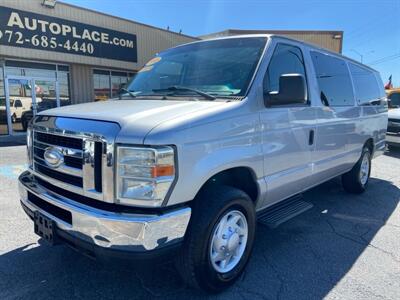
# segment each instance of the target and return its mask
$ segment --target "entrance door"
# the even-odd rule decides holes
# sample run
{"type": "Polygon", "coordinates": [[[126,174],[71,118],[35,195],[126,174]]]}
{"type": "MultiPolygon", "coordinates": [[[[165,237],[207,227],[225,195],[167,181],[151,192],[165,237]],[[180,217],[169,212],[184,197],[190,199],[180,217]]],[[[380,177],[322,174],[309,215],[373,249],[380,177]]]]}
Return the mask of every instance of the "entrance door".
{"type": "Polygon", "coordinates": [[[5,80],[7,118],[8,122],[9,134],[12,135],[22,134],[26,132],[29,122],[36,114],[38,112],[59,106],[58,88],[57,83],[54,79],[40,78],[35,78],[16,76],[8,76],[5,80]]]}

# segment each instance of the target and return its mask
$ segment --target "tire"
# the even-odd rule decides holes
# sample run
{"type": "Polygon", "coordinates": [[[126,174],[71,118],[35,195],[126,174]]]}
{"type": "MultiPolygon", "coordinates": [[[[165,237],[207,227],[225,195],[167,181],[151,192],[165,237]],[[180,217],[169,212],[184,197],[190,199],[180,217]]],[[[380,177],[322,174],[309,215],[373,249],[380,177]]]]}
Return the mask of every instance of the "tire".
{"type": "Polygon", "coordinates": [[[22,123],[22,125],[23,131],[27,131],[28,125],[27,121],[24,119],[23,119],[21,123],[22,123]]]}
{"type": "MultiPolygon", "coordinates": [[[[192,217],[185,238],[181,253],[176,260],[176,266],[183,280],[191,287],[204,290],[213,293],[220,292],[233,284],[242,273],[246,266],[252,251],[256,226],[256,216],[254,206],[252,201],[247,194],[240,190],[226,186],[221,186],[201,191],[194,201],[192,217]],[[223,231],[227,226],[220,225],[222,220],[232,220],[239,218],[238,224],[244,228],[243,216],[247,224],[247,238],[245,242],[244,234],[245,230],[241,229],[237,232],[233,230],[223,231]],[[217,268],[222,268],[223,261],[217,262],[211,259],[211,255],[221,256],[228,255],[226,252],[239,254],[233,256],[226,265],[225,271],[217,270],[217,268]],[[226,246],[217,247],[220,241],[226,242],[226,246]],[[213,250],[218,247],[218,253],[213,250]],[[221,233],[223,232],[228,233],[227,235],[221,233]],[[231,244],[232,249],[229,248],[231,244]]],[[[235,222],[233,228],[237,228],[235,222]]]]}
{"type": "Polygon", "coordinates": [[[371,152],[368,147],[364,147],[361,156],[359,160],[356,164],[349,172],[342,175],[342,183],[343,187],[346,192],[358,194],[362,193],[366,190],[368,183],[370,175],[371,169],[371,152]]]}

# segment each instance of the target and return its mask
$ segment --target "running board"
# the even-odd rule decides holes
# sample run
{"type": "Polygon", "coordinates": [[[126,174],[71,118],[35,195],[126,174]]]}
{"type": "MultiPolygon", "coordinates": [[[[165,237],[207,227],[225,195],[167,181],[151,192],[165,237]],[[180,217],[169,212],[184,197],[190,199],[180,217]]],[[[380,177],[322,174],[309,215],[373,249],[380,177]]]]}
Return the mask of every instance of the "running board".
{"type": "Polygon", "coordinates": [[[259,223],[271,228],[276,228],[281,224],[312,208],[313,206],[311,203],[303,201],[303,198],[301,194],[299,194],[282,201],[269,207],[262,211],[257,215],[259,223]]]}

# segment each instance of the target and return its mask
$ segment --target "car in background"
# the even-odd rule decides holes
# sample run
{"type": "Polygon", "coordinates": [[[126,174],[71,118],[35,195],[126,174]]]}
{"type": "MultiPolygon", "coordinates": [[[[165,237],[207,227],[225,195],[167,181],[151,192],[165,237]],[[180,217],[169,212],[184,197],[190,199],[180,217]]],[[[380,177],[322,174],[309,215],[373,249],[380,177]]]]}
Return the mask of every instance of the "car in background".
{"type": "MultiPolygon", "coordinates": [[[[12,97],[10,100],[10,109],[11,121],[12,123],[16,123],[17,121],[21,120],[22,115],[25,111],[29,110],[32,100],[30,97],[12,97]]],[[[3,99],[0,99],[0,114],[6,116],[6,102],[5,98],[1,98],[3,99]]],[[[3,119],[7,120],[6,117],[3,119]]]]}
{"type": "MultiPolygon", "coordinates": [[[[57,103],[55,98],[42,98],[37,104],[37,113],[45,110],[57,107],[57,103]]],[[[23,112],[21,118],[21,124],[24,131],[26,131],[28,127],[29,121],[33,118],[33,114],[32,107],[31,105],[30,109],[23,112]]],[[[60,106],[63,106],[71,104],[69,98],[60,98],[60,106]]]]}
{"type": "Polygon", "coordinates": [[[389,111],[388,112],[388,126],[387,131],[386,140],[388,147],[400,147],[400,88],[392,89],[386,92],[387,94],[389,111]]]}

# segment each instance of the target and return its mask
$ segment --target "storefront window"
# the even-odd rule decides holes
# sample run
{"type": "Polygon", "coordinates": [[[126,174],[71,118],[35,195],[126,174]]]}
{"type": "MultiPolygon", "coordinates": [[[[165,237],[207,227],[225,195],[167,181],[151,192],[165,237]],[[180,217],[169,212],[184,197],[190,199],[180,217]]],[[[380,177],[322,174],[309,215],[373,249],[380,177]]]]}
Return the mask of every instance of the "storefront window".
{"type": "Polygon", "coordinates": [[[71,103],[70,92],[70,88],[69,73],[64,71],[60,71],[60,68],[57,75],[57,78],[59,86],[59,94],[60,104],[61,106],[70,105],[71,103]]]}
{"type": "Polygon", "coordinates": [[[94,82],[95,101],[101,101],[106,100],[110,98],[110,71],[94,70],[94,76],[93,74],[94,82]]]}
{"type": "Polygon", "coordinates": [[[127,81],[128,80],[127,73],[116,72],[112,72],[111,75],[112,96],[113,97],[117,97],[119,94],[120,89],[126,87],[127,81]]]}
{"type": "Polygon", "coordinates": [[[7,117],[6,108],[5,97],[4,82],[3,73],[3,69],[1,65],[0,66],[0,135],[4,135],[8,134],[7,117]]]}
{"type": "Polygon", "coordinates": [[[118,97],[120,89],[126,86],[128,81],[133,77],[134,77],[136,73],[130,73],[117,71],[101,70],[93,70],[94,86],[94,91],[95,97],[94,101],[102,101],[106,100],[110,98],[118,97]]]}
{"type": "MultiPolygon", "coordinates": [[[[61,106],[70,105],[70,90],[69,67],[65,65],[48,64],[25,61],[19,61],[5,60],[5,73],[8,79],[8,90],[10,101],[10,110],[8,111],[11,121],[12,133],[25,132],[29,122],[33,117],[34,113],[57,107],[57,84],[58,86],[58,97],[61,106]],[[36,94],[36,103],[31,95],[36,94]]],[[[0,88],[0,134],[7,134],[7,117],[3,76],[3,72],[0,72],[0,88]]]]}

